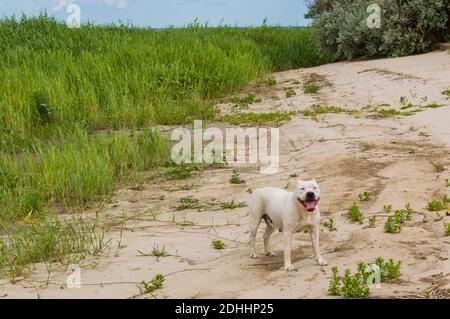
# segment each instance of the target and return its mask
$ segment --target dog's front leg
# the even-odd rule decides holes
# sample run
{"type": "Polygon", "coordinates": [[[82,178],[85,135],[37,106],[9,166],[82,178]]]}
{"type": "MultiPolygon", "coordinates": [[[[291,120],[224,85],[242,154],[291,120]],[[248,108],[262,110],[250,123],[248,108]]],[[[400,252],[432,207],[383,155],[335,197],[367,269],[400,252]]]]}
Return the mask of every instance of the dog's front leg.
{"type": "Polygon", "coordinates": [[[291,261],[291,245],[293,233],[286,231],[284,233],[283,231],[284,253],[284,262],[285,270],[288,271],[292,271],[297,270],[292,266],[291,261]]]}
{"type": "Polygon", "coordinates": [[[314,255],[317,262],[319,266],[325,266],[328,264],[326,260],[322,258],[320,251],[319,242],[319,238],[320,230],[318,226],[315,226],[311,228],[310,233],[312,243],[314,252],[314,255]]]}

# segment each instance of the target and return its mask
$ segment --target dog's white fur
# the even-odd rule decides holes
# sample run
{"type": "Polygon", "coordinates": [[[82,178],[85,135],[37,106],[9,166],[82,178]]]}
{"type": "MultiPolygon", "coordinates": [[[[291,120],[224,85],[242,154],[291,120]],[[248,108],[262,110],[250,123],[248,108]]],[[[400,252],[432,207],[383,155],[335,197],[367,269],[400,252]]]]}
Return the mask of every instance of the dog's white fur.
{"type": "Polygon", "coordinates": [[[294,233],[299,232],[305,229],[309,229],[311,237],[315,258],[318,264],[322,266],[328,263],[322,258],[319,247],[320,217],[320,211],[317,205],[320,195],[320,191],[318,183],[314,180],[304,181],[299,179],[294,192],[290,192],[277,188],[269,187],[257,189],[253,192],[249,201],[249,206],[251,258],[256,258],[256,251],[255,244],[256,236],[261,220],[265,219],[267,226],[264,235],[264,247],[266,255],[270,256],[274,256],[270,250],[269,243],[270,237],[276,228],[283,233],[284,249],[284,267],[286,271],[290,271],[295,270],[291,262],[291,247],[292,237],[294,233]],[[316,200],[315,208],[308,207],[314,211],[308,211],[303,204],[306,200],[307,194],[313,192],[316,200]]]}

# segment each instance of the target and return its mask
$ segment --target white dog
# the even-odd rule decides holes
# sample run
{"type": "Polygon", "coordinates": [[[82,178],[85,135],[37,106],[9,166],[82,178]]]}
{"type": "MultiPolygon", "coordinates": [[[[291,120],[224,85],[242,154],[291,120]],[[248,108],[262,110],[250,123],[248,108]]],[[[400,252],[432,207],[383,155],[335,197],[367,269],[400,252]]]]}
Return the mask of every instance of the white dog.
{"type": "Polygon", "coordinates": [[[264,245],[266,256],[273,256],[269,246],[270,237],[276,228],[283,233],[284,245],[284,266],[286,271],[291,271],[295,270],[291,262],[291,243],[293,234],[304,229],[309,229],[313,246],[314,254],[318,264],[323,266],[328,264],[321,256],[319,247],[320,215],[319,207],[317,206],[320,199],[320,191],[318,183],[314,180],[306,181],[301,180],[297,182],[295,192],[288,192],[278,188],[268,187],[255,190],[251,196],[249,203],[250,232],[251,258],[256,258],[255,240],[261,220],[264,219],[267,226],[264,235],[264,245]]]}

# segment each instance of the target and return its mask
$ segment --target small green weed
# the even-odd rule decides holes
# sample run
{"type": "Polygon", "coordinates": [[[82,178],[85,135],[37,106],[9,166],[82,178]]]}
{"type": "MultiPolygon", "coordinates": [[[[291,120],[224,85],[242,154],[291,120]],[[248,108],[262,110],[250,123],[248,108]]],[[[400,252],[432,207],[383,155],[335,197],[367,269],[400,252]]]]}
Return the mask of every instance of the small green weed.
{"type": "Polygon", "coordinates": [[[277,83],[276,79],[272,78],[268,78],[265,82],[266,85],[270,87],[273,86],[275,86],[277,83]]]}
{"type": "Polygon", "coordinates": [[[245,98],[236,97],[232,98],[230,102],[234,104],[230,107],[233,111],[240,110],[244,110],[248,109],[250,104],[262,102],[260,101],[262,100],[255,95],[256,94],[251,93],[244,97],[245,98]]]}
{"type": "Polygon", "coordinates": [[[400,275],[401,262],[390,259],[386,262],[380,256],[370,263],[365,263],[363,262],[358,264],[356,273],[352,275],[350,270],[346,269],[343,276],[340,275],[337,267],[332,267],[332,277],[329,282],[328,293],[335,296],[342,296],[345,298],[365,298],[370,295],[369,282],[370,279],[376,279],[376,273],[373,265],[377,266],[379,270],[379,278],[381,282],[399,277],[400,275]]]}
{"type": "Polygon", "coordinates": [[[449,236],[450,236],[450,223],[448,223],[444,222],[444,233],[446,237],[449,236]]]}
{"type": "Polygon", "coordinates": [[[218,120],[234,125],[252,125],[256,126],[261,125],[266,125],[279,126],[283,122],[291,120],[291,116],[293,115],[293,112],[270,112],[266,113],[241,113],[225,115],[218,120]]]}
{"type": "Polygon", "coordinates": [[[335,225],[335,222],[333,218],[331,218],[323,222],[323,224],[330,232],[337,231],[337,229],[335,225]]]}
{"type": "Polygon", "coordinates": [[[303,87],[303,92],[306,94],[314,94],[316,93],[320,90],[320,86],[314,83],[305,83],[303,87]]]}
{"type": "Polygon", "coordinates": [[[178,211],[180,211],[190,209],[200,209],[204,207],[204,204],[202,203],[197,199],[189,197],[184,197],[186,198],[182,198],[179,200],[177,205],[171,207],[175,210],[178,211]]]}
{"type": "Polygon", "coordinates": [[[165,276],[161,274],[157,274],[152,280],[147,282],[143,281],[142,281],[138,287],[142,295],[143,294],[152,294],[155,290],[162,289],[163,285],[163,283],[165,280],[165,276]]]}
{"type": "Polygon", "coordinates": [[[445,203],[442,201],[436,200],[432,200],[428,202],[427,207],[426,207],[428,211],[430,211],[435,212],[444,210],[446,207],[445,208],[445,203]]]}
{"type": "Polygon", "coordinates": [[[404,209],[396,210],[395,209],[394,215],[394,219],[395,223],[402,224],[406,221],[410,221],[412,217],[413,209],[412,210],[410,203],[406,204],[404,209]]]}
{"type": "Polygon", "coordinates": [[[225,244],[220,240],[213,240],[211,244],[212,244],[212,247],[216,250],[221,250],[225,249],[225,244]]]}
{"type": "Polygon", "coordinates": [[[234,171],[233,172],[233,173],[230,179],[229,180],[230,184],[242,184],[246,182],[242,180],[241,179],[238,172],[234,171]]]}
{"type": "Polygon", "coordinates": [[[389,214],[391,213],[392,209],[392,205],[384,205],[383,208],[383,212],[389,214]]]}
{"type": "Polygon", "coordinates": [[[384,229],[386,233],[392,233],[390,234],[400,233],[402,228],[402,227],[400,224],[396,223],[394,215],[387,218],[387,219],[384,226],[384,229]]]}
{"type": "Polygon", "coordinates": [[[370,201],[372,198],[372,193],[370,192],[362,192],[364,193],[360,193],[358,196],[361,202],[362,201],[370,201]]]}
{"type": "Polygon", "coordinates": [[[445,167],[442,163],[438,163],[432,162],[433,167],[433,171],[437,173],[440,173],[445,171],[445,167]]]}
{"type": "Polygon", "coordinates": [[[369,227],[371,228],[375,228],[376,218],[375,214],[374,216],[372,216],[368,219],[369,227]]]}
{"type": "Polygon", "coordinates": [[[310,116],[312,117],[323,114],[331,114],[344,113],[348,112],[346,110],[339,107],[334,106],[320,105],[313,105],[310,109],[301,111],[302,116],[310,116]]]}
{"type": "Polygon", "coordinates": [[[290,98],[297,95],[293,88],[286,88],[284,89],[286,97],[286,98],[290,98]]]}
{"type": "Polygon", "coordinates": [[[347,215],[351,222],[357,222],[362,223],[364,217],[359,207],[356,202],[350,207],[350,208],[347,215]]]}
{"type": "Polygon", "coordinates": [[[376,112],[378,116],[385,118],[389,117],[402,116],[410,116],[415,114],[417,112],[411,111],[407,111],[403,112],[392,108],[390,109],[378,108],[374,111],[376,112]]]}
{"type": "Polygon", "coordinates": [[[246,202],[235,202],[235,200],[231,200],[231,201],[220,202],[217,204],[219,208],[224,209],[231,209],[242,208],[247,206],[246,202]]]}

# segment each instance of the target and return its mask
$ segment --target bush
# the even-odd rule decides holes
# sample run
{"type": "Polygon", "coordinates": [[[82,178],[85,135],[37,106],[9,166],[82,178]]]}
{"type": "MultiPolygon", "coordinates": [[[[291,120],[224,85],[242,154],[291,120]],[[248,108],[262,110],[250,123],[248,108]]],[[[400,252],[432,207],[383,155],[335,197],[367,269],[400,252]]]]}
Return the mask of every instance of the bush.
{"type": "Polygon", "coordinates": [[[396,5],[387,0],[381,0],[377,2],[381,8],[381,28],[368,28],[367,19],[371,15],[367,11],[368,6],[374,3],[370,0],[349,1],[345,0],[335,0],[331,6],[321,6],[322,10],[317,12],[313,25],[316,29],[316,36],[323,50],[335,53],[337,58],[352,59],[358,57],[402,56],[429,51],[435,47],[438,42],[447,40],[450,28],[450,0],[406,0],[396,5]]]}

